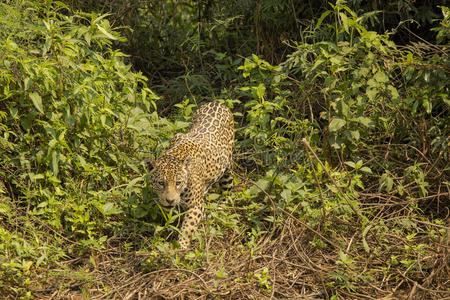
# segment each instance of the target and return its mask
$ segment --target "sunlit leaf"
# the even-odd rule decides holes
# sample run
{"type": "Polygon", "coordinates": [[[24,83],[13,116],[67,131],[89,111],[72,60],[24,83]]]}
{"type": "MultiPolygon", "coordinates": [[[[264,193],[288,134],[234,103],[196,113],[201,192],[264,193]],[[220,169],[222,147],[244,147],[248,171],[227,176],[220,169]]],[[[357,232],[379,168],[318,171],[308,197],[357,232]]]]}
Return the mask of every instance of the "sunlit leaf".
{"type": "Polygon", "coordinates": [[[110,33],[104,28],[99,25],[101,24],[97,24],[97,27],[100,31],[101,32],[108,38],[112,40],[118,40],[118,38],[110,33]]]}
{"type": "Polygon", "coordinates": [[[38,93],[34,92],[33,92],[29,94],[30,99],[32,100],[33,104],[37,110],[41,113],[45,112],[43,110],[42,98],[38,93]]]}
{"type": "Polygon", "coordinates": [[[335,118],[330,122],[329,127],[330,132],[335,132],[337,131],[346,125],[347,122],[344,120],[340,118],[335,118]]]}

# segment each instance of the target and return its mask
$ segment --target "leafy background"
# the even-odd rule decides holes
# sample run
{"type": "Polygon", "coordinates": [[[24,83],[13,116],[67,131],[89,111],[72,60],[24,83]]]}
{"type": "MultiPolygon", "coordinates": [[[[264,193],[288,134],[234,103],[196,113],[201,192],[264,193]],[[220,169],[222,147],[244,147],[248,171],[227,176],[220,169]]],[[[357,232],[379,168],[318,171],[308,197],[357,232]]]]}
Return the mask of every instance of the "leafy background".
{"type": "Polygon", "coordinates": [[[54,298],[102,299],[167,298],[271,298],[304,297],[311,299],[441,299],[449,296],[449,123],[449,11],[446,1],[305,1],[237,0],[224,2],[212,0],[184,1],[57,1],[7,1],[0,2],[0,296],[7,299],[54,298]],[[180,252],[175,241],[179,220],[177,212],[163,213],[155,203],[155,196],[146,184],[144,157],[161,154],[173,134],[186,131],[195,108],[207,101],[222,101],[234,111],[236,123],[235,188],[230,192],[211,191],[204,205],[206,216],[189,252],[180,252]]]}

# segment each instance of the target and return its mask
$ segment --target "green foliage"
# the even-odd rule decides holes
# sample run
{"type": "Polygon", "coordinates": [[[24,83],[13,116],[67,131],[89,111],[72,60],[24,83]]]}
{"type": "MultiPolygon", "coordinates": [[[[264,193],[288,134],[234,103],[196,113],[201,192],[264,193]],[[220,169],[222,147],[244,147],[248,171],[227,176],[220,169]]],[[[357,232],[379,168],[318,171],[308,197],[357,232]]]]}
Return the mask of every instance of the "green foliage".
{"type": "Polygon", "coordinates": [[[449,8],[444,6],[440,6],[444,18],[441,20],[439,26],[431,29],[432,30],[437,32],[436,39],[439,44],[445,44],[445,41],[447,41],[449,37],[450,33],[450,10],[449,8]]]}
{"type": "Polygon", "coordinates": [[[418,28],[424,39],[434,44],[435,35],[428,30],[433,26],[433,19],[439,18],[440,10],[437,5],[445,5],[445,1],[437,1],[414,2],[407,0],[362,1],[358,0],[338,1],[335,6],[338,13],[336,18],[328,13],[329,1],[307,0],[309,1],[243,0],[224,1],[210,0],[134,1],[98,0],[73,0],[64,2],[76,10],[95,11],[100,14],[108,13],[110,22],[121,28],[123,33],[127,38],[127,42],[118,45],[126,53],[131,54],[129,58],[135,67],[147,75],[155,91],[167,96],[166,101],[172,105],[188,94],[209,98],[222,88],[230,85],[236,79],[234,68],[228,68],[229,64],[254,54],[263,57],[272,64],[280,64],[291,51],[286,49],[286,43],[293,41],[305,42],[313,34],[314,41],[328,41],[330,36],[335,36],[334,31],[342,38],[348,32],[353,35],[355,22],[363,23],[364,27],[378,33],[392,31],[396,40],[400,41],[402,45],[418,39],[414,34],[418,28]],[[195,85],[202,91],[193,92],[191,82],[186,83],[186,79],[196,81],[195,85]],[[215,61],[220,56],[229,62],[220,65],[215,61]],[[350,7],[354,14],[349,17],[345,7],[350,7]],[[318,26],[320,22],[327,26],[318,26]]]}
{"type": "Polygon", "coordinates": [[[442,296],[445,289],[448,233],[445,220],[448,208],[449,111],[448,88],[448,7],[419,7],[409,1],[354,1],[229,1],[155,1],[151,2],[87,1],[47,2],[29,0],[0,3],[0,260],[0,294],[31,299],[59,288],[57,297],[67,297],[61,292],[78,289],[87,299],[97,292],[110,299],[123,287],[141,295],[158,292],[164,297],[198,298],[202,292],[213,297],[243,298],[254,292],[261,298],[278,297],[307,289],[324,291],[331,298],[357,298],[368,292],[379,298],[418,286],[425,298],[442,296]],[[180,211],[165,212],[155,203],[152,191],[147,188],[143,160],[146,155],[158,156],[167,146],[173,133],[187,131],[197,105],[210,100],[221,101],[234,110],[236,123],[235,188],[230,192],[209,191],[204,204],[206,218],[193,238],[194,248],[183,254],[172,241],[179,231],[180,211]],[[402,28],[409,28],[408,17],[433,30],[413,43],[398,41],[402,28]],[[156,106],[160,114],[171,115],[173,122],[158,116],[156,106]],[[56,278],[57,283],[46,283],[46,278],[56,278]],[[235,292],[246,287],[245,295],[235,292]],[[146,75],[131,70],[140,68],[146,75]],[[398,9],[395,17],[389,12],[398,9]]]}
{"type": "MultiPolygon", "coordinates": [[[[333,11],[328,11],[323,15],[335,14],[336,24],[342,24],[341,30],[336,30],[336,42],[324,42],[296,45],[297,51],[290,55],[284,64],[292,74],[300,74],[308,80],[301,86],[308,93],[319,93],[323,95],[323,105],[329,109],[320,113],[320,119],[328,123],[329,136],[328,143],[332,148],[355,150],[357,146],[373,143],[374,139],[381,142],[390,136],[394,137],[393,143],[400,142],[408,132],[408,126],[403,123],[408,117],[413,123],[415,118],[420,117],[426,122],[435,122],[431,119],[432,113],[448,109],[448,103],[445,80],[445,69],[448,64],[434,53],[429,56],[420,56],[413,52],[413,48],[399,51],[386,35],[379,35],[372,31],[368,31],[360,24],[364,18],[359,18],[346,6],[337,3],[333,11]],[[427,65],[433,61],[434,68],[430,69],[420,67],[427,65]],[[318,92],[316,86],[323,83],[324,87],[318,92]],[[403,118],[391,118],[400,112],[403,118]],[[341,36],[349,35],[342,40],[341,36]]],[[[435,129],[439,132],[445,131],[447,127],[438,120],[435,129]]],[[[416,135],[413,144],[418,145],[421,137],[416,135]]],[[[431,139],[440,139],[441,133],[434,137],[431,133],[431,139]]]]}
{"type": "MultiPolygon", "coordinates": [[[[308,40],[315,41],[323,25],[333,38],[325,41],[306,43],[295,43],[293,53],[281,64],[273,66],[256,55],[246,59],[240,69],[245,80],[237,90],[237,95],[245,105],[247,125],[242,132],[242,140],[238,145],[247,157],[261,167],[253,186],[244,189],[243,194],[249,207],[259,202],[247,218],[259,231],[269,227],[260,220],[276,224],[287,215],[294,216],[313,228],[320,228],[321,232],[330,238],[343,231],[360,231],[361,239],[359,249],[367,253],[384,251],[372,246],[368,234],[373,227],[388,229],[384,223],[372,217],[383,212],[381,208],[362,201],[361,194],[375,184],[377,190],[401,199],[406,196],[411,201],[407,208],[409,215],[404,220],[413,226],[418,226],[412,219],[424,214],[418,199],[426,199],[430,194],[439,195],[438,188],[449,178],[427,176],[433,168],[431,161],[438,161],[440,174],[447,167],[448,151],[441,147],[449,143],[448,136],[442,133],[449,131],[447,80],[448,61],[440,56],[440,51],[424,46],[399,48],[391,40],[388,34],[381,35],[366,29],[364,23],[369,16],[360,17],[343,2],[338,2],[322,15],[308,40]],[[402,150],[413,162],[393,162],[382,156],[384,146],[394,157],[402,157],[402,150]],[[312,148],[298,151],[304,136],[312,148]],[[322,154],[313,159],[304,153],[314,151],[322,154]],[[334,17],[334,23],[321,23],[328,17],[334,17]],[[315,163],[321,158],[331,163],[315,163]]],[[[356,292],[360,283],[374,281],[373,271],[361,272],[347,253],[339,250],[338,268],[330,273],[330,286],[335,291],[356,292]]],[[[398,251],[407,257],[400,263],[409,272],[418,262],[414,254],[423,253],[423,244],[412,252],[398,251]]],[[[310,240],[311,246],[319,248],[327,247],[322,236],[322,241],[310,240]]],[[[395,233],[407,240],[416,236],[401,230],[395,233]]]]}
{"type": "MultiPolygon", "coordinates": [[[[105,15],[81,13],[70,15],[70,11],[60,2],[40,4],[36,2],[25,1],[19,5],[1,4],[0,9],[0,83],[1,96],[0,153],[2,160],[0,171],[0,182],[2,186],[1,213],[9,218],[1,222],[1,238],[3,250],[0,256],[0,278],[26,277],[33,269],[56,261],[62,257],[72,254],[72,249],[65,250],[50,246],[36,238],[34,242],[29,241],[35,228],[47,228],[76,239],[87,248],[103,248],[107,232],[123,222],[115,216],[123,215],[124,210],[139,207],[132,198],[141,191],[143,184],[139,150],[145,147],[149,139],[157,140],[159,132],[155,129],[160,121],[154,112],[157,96],[146,86],[146,78],[139,73],[133,73],[123,61],[124,54],[112,48],[113,41],[124,39],[111,27],[105,15]],[[22,234],[15,232],[14,227],[7,225],[17,223],[22,227],[22,234]]],[[[0,291],[21,284],[2,281],[0,283],[0,291]]]]}

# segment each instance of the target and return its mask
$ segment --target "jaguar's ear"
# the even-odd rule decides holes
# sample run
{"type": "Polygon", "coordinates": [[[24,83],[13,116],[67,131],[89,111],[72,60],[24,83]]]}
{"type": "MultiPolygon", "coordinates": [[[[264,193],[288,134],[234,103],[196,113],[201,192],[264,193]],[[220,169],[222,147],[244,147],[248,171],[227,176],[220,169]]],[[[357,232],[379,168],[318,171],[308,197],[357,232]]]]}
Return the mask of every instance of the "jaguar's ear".
{"type": "Polygon", "coordinates": [[[154,168],[155,164],[155,160],[154,158],[150,156],[151,157],[147,157],[144,162],[148,172],[151,172],[154,168]]]}

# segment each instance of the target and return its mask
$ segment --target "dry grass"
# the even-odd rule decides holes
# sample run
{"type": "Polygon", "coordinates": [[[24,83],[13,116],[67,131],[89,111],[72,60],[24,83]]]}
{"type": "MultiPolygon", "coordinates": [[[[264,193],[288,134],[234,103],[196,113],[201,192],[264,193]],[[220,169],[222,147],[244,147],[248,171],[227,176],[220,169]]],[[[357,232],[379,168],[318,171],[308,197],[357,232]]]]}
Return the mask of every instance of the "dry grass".
{"type": "MultiPolygon", "coordinates": [[[[52,272],[50,277],[42,281],[44,287],[35,290],[34,295],[40,299],[328,299],[338,290],[339,299],[444,299],[450,297],[448,226],[436,229],[447,229],[447,235],[435,240],[424,237],[423,242],[427,244],[424,251],[410,251],[410,258],[417,261],[408,268],[401,264],[396,265],[390,260],[393,255],[405,253],[405,246],[411,246],[407,239],[394,233],[379,235],[375,230],[367,235],[366,240],[372,252],[366,253],[361,246],[361,235],[356,226],[341,224],[335,219],[336,226],[347,226],[346,234],[324,237],[303,226],[295,217],[287,215],[282,224],[259,239],[254,247],[247,247],[245,235],[229,230],[223,238],[206,237],[204,256],[189,259],[179,250],[140,252],[126,251],[120,246],[131,238],[116,236],[109,239],[107,249],[66,262],[52,272]],[[350,279],[355,289],[345,289],[345,282],[331,275],[342,271],[355,277],[350,279]],[[353,259],[352,264],[345,266],[339,262],[339,250],[353,259]],[[327,247],[322,249],[310,246],[313,239],[322,239],[327,247]],[[384,243],[391,246],[383,248],[384,243]]],[[[398,213],[383,221],[392,225],[401,217],[398,213]]],[[[424,228],[436,225],[418,221],[417,225],[424,228]]],[[[135,236],[136,241],[145,237],[135,236]]]]}

